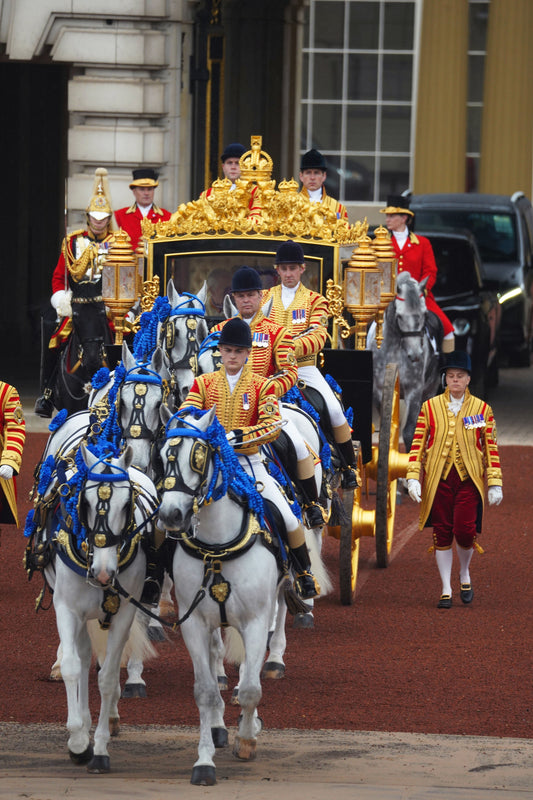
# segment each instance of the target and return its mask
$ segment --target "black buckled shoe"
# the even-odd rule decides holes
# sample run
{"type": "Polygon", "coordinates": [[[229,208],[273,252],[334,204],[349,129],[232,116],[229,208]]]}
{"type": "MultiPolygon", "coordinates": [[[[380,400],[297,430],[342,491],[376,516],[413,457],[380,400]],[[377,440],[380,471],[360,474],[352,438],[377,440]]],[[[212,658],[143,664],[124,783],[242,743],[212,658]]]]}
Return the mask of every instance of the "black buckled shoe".
{"type": "Polygon", "coordinates": [[[437,605],[438,608],[443,608],[448,609],[452,607],[452,599],[451,595],[447,595],[443,594],[440,598],[437,605]]]}
{"type": "Polygon", "coordinates": [[[161,587],[158,581],[154,577],[146,576],[140,601],[142,604],[156,606],[159,602],[161,594],[161,587]]]}
{"type": "Polygon", "coordinates": [[[341,484],[342,488],[347,489],[355,489],[359,486],[357,474],[355,467],[347,466],[342,469],[341,478],[341,484]]]}
{"type": "Polygon", "coordinates": [[[461,584],[460,591],[461,600],[464,604],[468,604],[472,602],[474,594],[471,584],[461,584]]]}
{"type": "Polygon", "coordinates": [[[318,502],[312,502],[305,506],[304,507],[304,514],[306,522],[308,528],[322,527],[325,523],[323,510],[318,502]]]}
{"type": "Polygon", "coordinates": [[[306,599],[311,599],[318,596],[320,593],[320,588],[314,576],[309,571],[305,571],[296,575],[295,583],[297,591],[301,598],[306,599]]]}
{"type": "Polygon", "coordinates": [[[54,405],[50,397],[45,394],[36,399],[34,410],[35,414],[41,417],[46,418],[51,418],[53,414],[54,409],[54,405]]]}

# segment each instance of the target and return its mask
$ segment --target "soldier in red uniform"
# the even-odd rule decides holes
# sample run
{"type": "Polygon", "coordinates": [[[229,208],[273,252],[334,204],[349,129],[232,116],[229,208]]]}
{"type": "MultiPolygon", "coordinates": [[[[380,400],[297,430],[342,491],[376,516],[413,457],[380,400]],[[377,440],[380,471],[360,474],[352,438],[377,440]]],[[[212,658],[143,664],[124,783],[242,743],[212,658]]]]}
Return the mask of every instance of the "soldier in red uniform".
{"type": "MultiPolygon", "coordinates": [[[[254,373],[270,378],[277,398],[282,397],[297,381],[298,371],[293,341],[288,331],[276,321],[265,318],[261,310],[262,296],[261,278],[257,271],[244,265],[234,273],[231,287],[232,297],[240,316],[250,327],[252,334],[251,368],[254,373]]],[[[295,449],[297,462],[297,474],[291,477],[296,478],[305,497],[304,510],[309,528],[321,526],[324,522],[324,512],[319,503],[318,493],[314,473],[314,459],[301,436],[293,424],[286,422],[285,432],[293,443],[295,449]]],[[[227,320],[214,327],[212,331],[223,330],[227,320]]]]}
{"type": "Polygon", "coordinates": [[[20,470],[25,439],[25,422],[21,403],[17,390],[12,386],[0,380],[0,522],[8,524],[18,524],[16,501],[16,487],[14,475],[18,474],[20,470]]]}
{"type": "Polygon", "coordinates": [[[154,195],[155,189],[158,185],[158,174],[152,169],[138,169],[132,171],[133,179],[130,185],[136,201],[129,207],[121,208],[115,212],[115,218],[118,227],[126,231],[130,237],[132,248],[134,252],[142,235],[141,222],[145,217],[152,223],[169,220],[171,216],[170,212],[154,204],[154,195]]]}
{"type": "Polygon", "coordinates": [[[300,193],[307,197],[311,202],[316,202],[321,203],[336,214],[337,218],[348,221],[348,216],[346,207],[335,199],[327,195],[324,185],[327,177],[327,173],[326,162],[323,155],[314,148],[304,154],[301,159],[299,178],[303,186],[300,193]]]}
{"type": "Polygon", "coordinates": [[[279,485],[266,470],[259,452],[259,444],[255,440],[259,432],[262,443],[274,440],[280,434],[277,425],[281,420],[274,383],[264,377],[253,372],[250,356],[252,352],[252,335],[249,327],[241,318],[231,318],[223,327],[219,343],[222,362],[220,370],[198,376],[181,408],[192,406],[206,411],[216,405],[216,414],[238,456],[242,467],[261,487],[261,493],[264,498],[272,501],[282,514],[287,534],[287,540],[297,575],[296,585],[301,596],[305,599],[316,597],[320,590],[310,570],[310,560],[305,539],[304,529],[292,511],[288,502],[279,485]]]}
{"type": "Polygon", "coordinates": [[[408,271],[413,278],[419,282],[427,276],[428,280],[426,287],[426,305],[428,310],[434,312],[440,319],[443,325],[444,336],[442,346],[442,353],[451,352],[455,349],[454,329],[452,323],[436,302],[432,292],[437,277],[437,267],[430,242],[427,238],[417,235],[408,229],[414,219],[414,214],[409,207],[410,199],[401,195],[389,195],[387,202],[387,207],[379,212],[386,214],[386,225],[391,234],[392,245],[398,258],[398,272],[408,271]]]}
{"type": "Polygon", "coordinates": [[[107,181],[107,170],[99,167],[95,172],[93,194],[86,209],[87,217],[87,229],[75,231],[67,236],[63,241],[59,258],[52,277],[52,293],[49,306],[42,316],[41,347],[41,388],[42,394],[35,402],[35,413],[42,417],[51,417],[54,409],[52,395],[60,348],[70,335],[72,310],[71,303],[73,284],[101,284],[101,270],[107,254],[113,234],[113,215],[107,181]]]}

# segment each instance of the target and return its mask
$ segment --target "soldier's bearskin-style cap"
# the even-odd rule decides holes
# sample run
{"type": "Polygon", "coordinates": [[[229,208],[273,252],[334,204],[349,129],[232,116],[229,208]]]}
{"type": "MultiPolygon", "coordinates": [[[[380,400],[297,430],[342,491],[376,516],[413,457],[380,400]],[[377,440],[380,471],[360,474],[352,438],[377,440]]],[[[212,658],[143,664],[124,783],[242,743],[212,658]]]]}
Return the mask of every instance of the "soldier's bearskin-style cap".
{"type": "Polygon", "coordinates": [[[251,291],[256,290],[262,291],[262,285],[260,275],[255,269],[247,266],[242,266],[232,275],[231,292],[251,291]]]}
{"type": "Polygon", "coordinates": [[[239,318],[232,318],[226,322],[222,329],[219,341],[219,346],[224,345],[236,347],[248,348],[252,348],[252,341],[251,330],[248,324],[239,318]]]}
{"type": "Polygon", "coordinates": [[[470,356],[467,352],[458,350],[456,350],[445,354],[441,371],[444,372],[449,369],[459,369],[464,370],[471,374],[472,369],[470,356]]]}
{"type": "Polygon", "coordinates": [[[240,158],[245,152],[245,148],[242,144],[238,143],[231,143],[226,146],[223,151],[221,155],[221,160],[223,164],[228,158],[240,158]]]}
{"type": "Polygon", "coordinates": [[[129,186],[130,188],[141,187],[158,187],[158,174],[154,169],[142,168],[131,171],[133,179],[129,186]]]}
{"type": "Polygon", "coordinates": [[[324,156],[316,149],[312,149],[307,152],[301,157],[300,170],[301,171],[308,169],[319,169],[325,171],[327,170],[326,163],[324,156]]]}
{"type": "Polygon", "coordinates": [[[291,240],[282,243],[278,248],[276,253],[275,264],[304,264],[304,255],[303,250],[300,244],[291,240]]]}

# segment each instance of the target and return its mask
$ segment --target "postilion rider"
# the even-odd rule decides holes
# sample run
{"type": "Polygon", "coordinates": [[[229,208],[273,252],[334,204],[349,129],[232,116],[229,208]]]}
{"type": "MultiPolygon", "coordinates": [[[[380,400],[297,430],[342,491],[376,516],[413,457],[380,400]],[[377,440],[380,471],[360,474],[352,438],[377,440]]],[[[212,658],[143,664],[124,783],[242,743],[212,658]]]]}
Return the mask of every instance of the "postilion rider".
{"type": "Polygon", "coordinates": [[[192,407],[207,410],[216,405],[216,414],[238,456],[241,466],[256,482],[264,498],[270,500],[280,511],[285,526],[290,555],[296,575],[297,591],[303,599],[310,599],[319,595],[320,589],[310,570],[311,565],[303,528],[294,514],[280,486],[267,472],[259,452],[260,444],[255,440],[260,434],[262,443],[274,440],[279,433],[279,429],[274,425],[281,421],[275,388],[270,380],[253,372],[247,363],[252,350],[252,335],[249,325],[240,318],[233,318],[224,325],[219,342],[222,364],[220,370],[198,376],[180,409],[192,407]]]}
{"type": "Polygon", "coordinates": [[[307,288],[301,281],[305,268],[304,254],[300,243],[289,240],[278,246],[274,265],[282,283],[269,290],[263,301],[272,298],[273,302],[269,318],[288,330],[294,343],[298,367],[298,379],[319,392],[325,403],[330,418],[336,449],[342,464],[342,487],[347,488],[357,488],[357,476],[355,455],[351,437],[351,430],[345,416],[341,404],[316,365],[317,355],[323,348],[327,340],[328,304],[322,295],[307,288]]]}
{"type": "Polygon", "coordinates": [[[417,423],[407,469],[408,491],[413,501],[421,503],[419,528],[432,525],[436,561],[442,584],[442,593],[437,604],[439,608],[452,608],[451,578],[453,557],[452,545],[455,538],[459,563],[460,597],[464,604],[472,603],[473,593],[469,569],[476,542],[476,535],[480,532],[486,479],[489,505],[498,504],[502,501],[502,476],[496,438],[496,426],[492,410],[486,402],[470,394],[468,388],[471,372],[471,357],[464,351],[456,351],[446,354],[443,370],[447,387],[444,393],[424,402],[417,423]]]}
{"type": "MultiPolygon", "coordinates": [[[[233,274],[231,288],[232,299],[239,313],[239,317],[249,325],[252,333],[251,368],[254,373],[270,379],[278,399],[294,386],[298,377],[297,363],[293,341],[288,331],[275,321],[265,318],[261,309],[263,291],[260,274],[252,267],[242,266],[233,274]]],[[[323,526],[325,519],[325,510],[320,506],[315,476],[315,454],[311,453],[302,437],[293,423],[286,421],[284,432],[293,444],[296,456],[296,475],[290,475],[291,479],[296,479],[304,497],[303,511],[309,528],[323,526]]],[[[220,331],[228,322],[224,321],[215,326],[211,331],[220,331]]]]}
{"type": "Polygon", "coordinates": [[[17,390],[7,383],[0,381],[0,523],[18,525],[16,485],[15,477],[20,471],[25,438],[25,422],[21,402],[17,390]]]}
{"type": "Polygon", "coordinates": [[[93,287],[97,284],[101,284],[101,272],[113,235],[113,216],[107,180],[107,170],[99,167],[95,172],[93,192],[86,210],[87,218],[87,226],[85,230],[77,230],[67,236],[63,241],[59,258],[52,277],[52,295],[50,301],[52,307],[42,317],[41,362],[41,396],[37,398],[35,405],[35,413],[42,417],[51,417],[54,409],[52,396],[61,347],[71,334],[72,298],[72,285],[78,283],[78,290],[89,284],[93,287]]]}

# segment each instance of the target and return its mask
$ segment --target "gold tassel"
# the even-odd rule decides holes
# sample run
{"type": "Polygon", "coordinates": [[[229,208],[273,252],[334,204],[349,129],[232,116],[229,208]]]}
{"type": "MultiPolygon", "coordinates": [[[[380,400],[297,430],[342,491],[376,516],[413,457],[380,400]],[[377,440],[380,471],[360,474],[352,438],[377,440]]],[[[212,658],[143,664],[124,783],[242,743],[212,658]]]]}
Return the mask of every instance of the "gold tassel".
{"type": "Polygon", "coordinates": [[[479,554],[484,554],[484,549],[475,541],[473,546],[479,554]]]}

